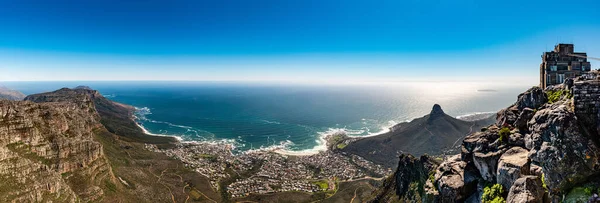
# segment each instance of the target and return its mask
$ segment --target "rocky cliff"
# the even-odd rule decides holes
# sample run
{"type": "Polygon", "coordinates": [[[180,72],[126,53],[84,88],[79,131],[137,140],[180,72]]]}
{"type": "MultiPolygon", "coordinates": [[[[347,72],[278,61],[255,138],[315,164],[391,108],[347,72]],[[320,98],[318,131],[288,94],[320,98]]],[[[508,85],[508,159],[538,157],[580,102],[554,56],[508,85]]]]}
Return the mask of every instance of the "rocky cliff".
{"type": "Polygon", "coordinates": [[[95,110],[87,106],[83,106],[73,103],[44,103],[40,104],[24,101],[11,101],[5,100],[0,102],[0,174],[4,179],[0,184],[0,201],[4,202],[13,201],[37,201],[41,202],[54,201],[62,202],[89,201],[97,200],[102,197],[103,191],[100,186],[108,182],[114,183],[114,177],[102,149],[102,145],[93,139],[94,129],[99,127],[98,117],[93,114],[95,110]]]}
{"type": "Polygon", "coordinates": [[[31,95],[23,101],[0,100],[0,202],[180,202],[196,200],[202,202],[218,202],[221,198],[217,191],[212,190],[207,179],[197,173],[185,168],[183,162],[167,157],[166,155],[145,150],[144,143],[148,142],[167,147],[176,140],[170,138],[145,135],[130,117],[135,108],[108,100],[95,90],[80,87],[75,89],[64,88],[53,92],[31,95]]]}
{"type": "MultiPolygon", "coordinates": [[[[515,104],[498,112],[496,123],[493,124],[467,136],[462,143],[460,154],[448,157],[431,172],[433,176],[429,179],[435,190],[425,187],[421,191],[418,201],[427,202],[505,202],[576,202],[587,201],[599,192],[599,186],[597,177],[600,172],[600,151],[596,141],[599,136],[595,130],[597,125],[587,125],[579,120],[585,119],[575,113],[574,106],[578,101],[573,99],[571,85],[565,84],[544,89],[534,87],[519,95],[515,104]]],[[[404,169],[406,162],[401,160],[395,175],[387,179],[399,188],[406,184],[394,178],[399,172],[411,177],[410,181],[419,183],[420,179],[414,180],[413,176],[404,169]]],[[[382,188],[376,192],[378,197],[393,192],[399,199],[406,198],[406,191],[393,191],[382,188]]],[[[421,166],[410,166],[410,168],[424,168],[421,166]]],[[[425,164],[428,169],[431,164],[425,164]]],[[[421,173],[416,177],[422,177],[421,173]]]]}
{"type": "Polygon", "coordinates": [[[102,96],[97,90],[93,90],[86,86],[79,86],[73,89],[64,88],[51,92],[29,95],[24,100],[36,102],[65,102],[76,103],[82,106],[92,107],[96,110],[99,117],[99,121],[105,126],[108,131],[115,134],[120,135],[120,138],[130,141],[149,143],[158,144],[163,143],[176,142],[176,140],[170,137],[150,136],[145,134],[142,129],[137,126],[134,120],[131,119],[135,109],[134,107],[112,101],[102,96]]]}

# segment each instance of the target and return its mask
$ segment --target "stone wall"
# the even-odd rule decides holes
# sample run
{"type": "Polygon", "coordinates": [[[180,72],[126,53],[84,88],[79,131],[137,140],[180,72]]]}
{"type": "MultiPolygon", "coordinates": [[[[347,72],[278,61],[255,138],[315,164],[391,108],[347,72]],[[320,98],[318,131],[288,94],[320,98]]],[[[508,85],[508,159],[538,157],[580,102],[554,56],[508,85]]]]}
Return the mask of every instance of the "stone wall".
{"type": "Polygon", "coordinates": [[[576,115],[584,121],[588,125],[595,126],[595,129],[589,129],[591,130],[595,130],[595,133],[598,133],[600,129],[600,80],[588,80],[584,81],[579,81],[574,83],[573,90],[573,94],[575,111],[576,115]]]}

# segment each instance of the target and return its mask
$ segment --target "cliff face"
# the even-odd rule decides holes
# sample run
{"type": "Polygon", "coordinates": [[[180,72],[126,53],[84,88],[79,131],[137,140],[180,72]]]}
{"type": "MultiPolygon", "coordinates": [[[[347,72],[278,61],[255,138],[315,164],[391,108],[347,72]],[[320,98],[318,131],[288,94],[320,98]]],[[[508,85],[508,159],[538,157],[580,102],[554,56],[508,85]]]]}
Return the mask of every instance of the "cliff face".
{"type": "Polygon", "coordinates": [[[0,202],[182,202],[195,200],[206,202],[220,202],[220,195],[210,187],[209,180],[198,173],[185,168],[185,164],[160,153],[151,152],[145,149],[144,143],[154,143],[162,147],[170,147],[176,140],[172,138],[146,135],[132,119],[133,107],[108,100],[102,96],[99,92],[86,87],[79,87],[74,89],[65,88],[52,92],[30,95],[23,101],[0,101],[0,202]]]}
{"type": "MultiPolygon", "coordinates": [[[[600,152],[596,140],[600,137],[595,129],[598,124],[590,125],[580,121],[584,118],[578,117],[574,107],[578,101],[573,99],[571,86],[566,84],[549,88],[545,90],[535,87],[518,96],[517,102],[511,106],[498,112],[496,123],[466,137],[462,144],[460,154],[445,159],[434,171],[434,176],[430,181],[438,193],[434,198],[422,198],[418,201],[453,202],[461,201],[472,202],[486,202],[494,198],[510,202],[535,202],[564,201],[574,194],[575,188],[585,187],[588,192],[582,198],[587,201],[600,187],[597,177],[600,173],[600,152]]],[[[397,174],[407,165],[401,161],[397,174]]],[[[402,193],[396,192],[399,198],[406,198],[402,193]]],[[[397,187],[401,185],[396,181],[397,187]]]]}
{"type": "Polygon", "coordinates": [[[73,202],[78,199],[86,201],[97,200],[102,196],[104,191],[99,187],[107,182],[114,182],[114,177],[102,150],[102,145],[93,139],[93,129],[100,127],[95,110],[89,106],[75,103],[42,103],[38,104],[25,101],[5,101],[0,101],[0,174],[5,181],[0,182],[0,201],[4,202],[13,201],[46,201],[73,202]]]}
{"type": "Polygon", "coordinates": [[[406,154],[402,154],[399,158],[398,170],[385,180],[384,181],[380,189],[375,191],[374,198],[370,202],[391,202],[400,201],[409,202],[430,201],[434,201],[438,193],[429,180],[430,177],[439,163],[438,163],[427,156],[421,156],[420,158],[416,158],[411,155],[406,154]]]}
{"type": "Polygon", "coordinates": [[[36,102],[68,102],[77,104],[84,108],[87,107],[95,109],[99,117],[98,121],[110,132],[119,135],[121,139],[129,141],[142,142],[146,143],[159,144],[176,142],[176,140],[170,137],[150,136],[146,135],[136,124],[131,118],[135,110],[133,106],[126,105],[109,100],[102,96],[97,90],[93,90],[85,86],[80,86],[74,89],[64,88],[51,92],[29,95],[24,100],[36,102]]]}

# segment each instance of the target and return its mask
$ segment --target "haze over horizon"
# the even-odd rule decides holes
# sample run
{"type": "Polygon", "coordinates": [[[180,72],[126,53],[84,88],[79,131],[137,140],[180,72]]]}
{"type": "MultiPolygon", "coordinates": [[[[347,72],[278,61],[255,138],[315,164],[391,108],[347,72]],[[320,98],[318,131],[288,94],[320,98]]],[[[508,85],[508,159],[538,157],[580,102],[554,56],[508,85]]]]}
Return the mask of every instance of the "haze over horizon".
{"type": "MultiPolygon", "coordinates": [[[[587,52],[589,57],[600,56],[600,15],[596,11],[600,3],[592,0],[572,1],[567,4],[562,1],[519,1],[485,2],[465,0],[451,2],[410,0],[402,2],[394,1],[367,2],[357,1],[309,1],[295,2],[273,1],[262,2],[234,1],[207,2],[199,1],[78,1],[70,2],[17,1],[5,2],[0,11],[0,64],[0,81],[93,81],[100,80],[223,81],[325,83],[389,83],[411,81],[435,81],[500,82],[512,84],[537,84],[541,53],[552,49],[555,43],[574,43],[577,52],[587,52]],[[562,10],[569,11],[567,15],[554,14],[562,10]]],[[[593,69],[597,69],[600,64],[591,60],[593,69]]]]}

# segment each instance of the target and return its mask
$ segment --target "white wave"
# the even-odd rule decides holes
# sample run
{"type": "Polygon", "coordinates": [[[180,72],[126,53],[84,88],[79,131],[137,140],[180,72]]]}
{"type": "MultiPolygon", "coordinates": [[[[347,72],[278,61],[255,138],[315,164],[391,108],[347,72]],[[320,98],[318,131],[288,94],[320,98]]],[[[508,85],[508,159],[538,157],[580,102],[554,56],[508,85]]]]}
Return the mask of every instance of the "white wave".
{"type": "Polygon", "coordinates": [[[255,149],[251,149],[244,152],[245,153],[253,153],[269,151],[277,152],[281,150],[285,150],[287,149],[294,144],[293,142],[289,140],[284,140],[286,141],[282,141],[278,144],[265,147],[266,146],[260,146],[259,148],[255,149]]]}
{"type": "Polygon", "coordinates": [[[490,116],[497,113],[495,112],[473,112],[475,113],[463,114],[465,115],[456,116],[455,118],[459,119],[464,120],[472,121],[487,118],[485,117],[490,116]]]}
{"type": "MultiPolygon", "coordinates": [[[[319,153],[327,150],[327,143],[326,139],[328,136],[340,133],[346,133],[344,128],[329,128],[327,131],[323,132],[318,132],[317,143],[317,145],[312,148],[308,149],[300,150],[291,150],[287,147],[279,149],[274,150],[274,152],[285,155],[302,156],[307,156],[317,154],[319,153]]],[[[293,142],[290,144],[293,145],[293,142]]]]}
{"type": "Polygon", "coordinates": [[[269,124],[277,124],[278,125],[282,123],[275,121],[263,120],[259,120],[262,122],[269,124]]]}
{"type": "MultiPolygon", "coordinates": [[[[193,127],[182,125],[174,124],[169,122],[153,120],[146,117],[146,115],[148,115],[152,114],[152,113],[148,107],[143,107],[141,108],[135,107],[136,111],[134,115],[134,119],[154,123],[164,124],[172,127],[181,128],[186,130],[186,133],[190,132],[194,134],[198,137],[200,137],[200,133],[198,132],[202,132],[209,135],[215,138],[214,134],[207,131],[202,130],[193,128],[193,127]]],[[[183,139],[182,136],[184,135],[165,135],[167,136],[178,137],[178,139],[183,139]]],[[[138,123],[138,126],[142,126],[142,125],[138,123]]],[[[150,133],[149,130],[148,133],[150,133]]]]}

